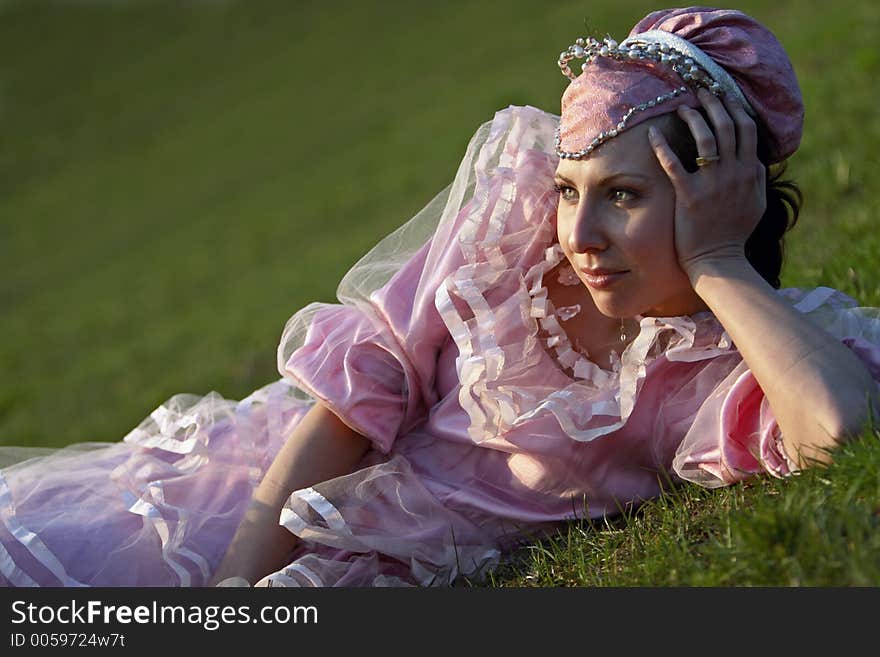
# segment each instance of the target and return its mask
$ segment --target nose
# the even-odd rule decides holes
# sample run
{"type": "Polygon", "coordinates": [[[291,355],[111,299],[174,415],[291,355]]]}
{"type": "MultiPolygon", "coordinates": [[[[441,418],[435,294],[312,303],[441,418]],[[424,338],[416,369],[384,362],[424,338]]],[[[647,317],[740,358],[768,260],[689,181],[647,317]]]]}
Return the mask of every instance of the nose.
{"type": "Polygon", "coordinates": [[[577,208],[568,238],[568,246],[573,253],[586,253],[592,251],[601,251],[606,249],[608,245],[607,239],[600,216],[595,207],[588,197],[584,196],[577,208]]]}

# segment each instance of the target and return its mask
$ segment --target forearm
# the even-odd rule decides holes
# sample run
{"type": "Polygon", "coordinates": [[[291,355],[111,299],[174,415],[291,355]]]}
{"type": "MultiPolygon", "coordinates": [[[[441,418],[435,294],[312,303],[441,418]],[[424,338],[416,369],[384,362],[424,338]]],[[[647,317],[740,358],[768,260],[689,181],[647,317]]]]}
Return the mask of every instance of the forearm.
{"type": "Polygon", "coordinates": [[[292,492],[351,472],[370,446],[370,441],[350,428],[319,402],[303,417],[272,463],[254,493],[249,507],[234,536],[220,567],[212,580],[214,584],[228,577],[241,576],[253,584],[263,576],[284,566],[284,558],[294,546],[297,540],[294,535],[279,525],[280,511],[292,492]]]}
{"type": "Polygon", "coordinates": [[[802,466],[813,460],[828,461],[827,449],[833,447],[849,433],[859,431],[868,418],[868,400],[876,404],[876,386],[862,362],[840,341],[805,318],[779,295],[744,259],[732,258],[699,264],[688,272],[695,290],[714,313],[734,342],[767,398],[782,432],[784,446],[789,457],[802,466]]]}
{"type": "Polygon", "coordinates": [[[343,423],[335,414],[320,403],[316,403],[297,425],[293,433],[276,456],[254,494],[254,500],[279,510],[293,491],[351,472],[370,446],[370,441],[343,423]]]}

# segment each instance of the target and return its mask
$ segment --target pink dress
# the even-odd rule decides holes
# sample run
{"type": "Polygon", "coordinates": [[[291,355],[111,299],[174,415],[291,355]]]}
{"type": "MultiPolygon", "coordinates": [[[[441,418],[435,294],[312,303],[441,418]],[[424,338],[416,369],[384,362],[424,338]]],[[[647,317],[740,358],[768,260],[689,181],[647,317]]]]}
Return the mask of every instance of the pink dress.
{"type": "MultiPolygon", "coordinates": [[[[477,130],[454,182],[413,219],[381,242],[346,275],[339,287],[340,304],[312,304],[292,316],[277,349],[281,378],[237,402],[209,396],[177,395],[156,410],[119,443],[74,445],[0,470],[0,578],[8,585],[203,586],[217,567],[253,491],[285,439],[317,398],[374,444],[356,472],[292,493],[279,522],[302,539],[284,567],[257,585],[326,586],[447,585],[461,576],[477,581],[517,543],[571,518],[614,514],[621,505],[657,496],[662,481],[690,481],[713,488],[761,473],[783,477],[791,472],[771,409],[742,358],[712,314],[641,319],[639,334],[615,363],[594,363],[572,348],[560,327],[572,310],[552,307],[544,278],[563,258],[555,241],[554,138],[557,117],[530,107],[509,107],[477,130]]],[[[880,382],[880,315],[830,288],[780,291],[810,321],[818,322],[857,353],[880,382]]]]}

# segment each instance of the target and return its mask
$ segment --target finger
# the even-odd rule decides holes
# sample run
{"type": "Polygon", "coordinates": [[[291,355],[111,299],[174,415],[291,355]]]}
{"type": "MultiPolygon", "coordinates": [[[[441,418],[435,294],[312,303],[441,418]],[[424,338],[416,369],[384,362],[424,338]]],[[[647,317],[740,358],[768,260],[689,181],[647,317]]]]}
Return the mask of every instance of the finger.
{"type": "Polygon", "coordinates": [[[651,125],[648,131],[648,137],[656,158],[676,189],[683,187],[688,174],[681,162],[672,150],[667,141],[659,129],[651,125]]]}
{"type": "Polygon", "coordinates": [[[725,95],[724,103],[736,126],[737,156],[741,159],[757,158],[757,127],[755,122],[747,112],[742,104],[734,98],[725,95]]]}
{"type": "Polygon", "coordinates": [[[688,126],[695,141],[698,155],[706,157],[711,157],[719,154],[715,136],[703,117],[697,110],[686,106],[680,106],[678,109],[678,115],[688,126]]]}
{"type": "Polygon", "coordinates": [[[761,209],[763,214],[767,207],[767,192],[766,181],[767,171],[765,166],[761,162],[757,162],[757,169],[756,182],[759,192],[759,200],[761,209]]]}
{"type": "Polygon", "coordinates": [[[727,109],[720,99],[706,89],[700,88],[697,93],[699,99],[708,115],[713,127],[719,155],[724,160],[737,157],[737,138],[736,127],[732,118],[727,109]]]}

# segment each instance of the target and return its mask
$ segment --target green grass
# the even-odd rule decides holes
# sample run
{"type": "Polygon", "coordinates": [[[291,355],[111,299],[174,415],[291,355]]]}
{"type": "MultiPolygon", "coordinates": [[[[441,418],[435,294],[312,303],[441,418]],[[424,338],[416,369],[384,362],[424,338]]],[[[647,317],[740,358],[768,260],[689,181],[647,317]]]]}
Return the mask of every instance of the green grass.
{"type": "MultiPolygon", "coordinates": [[[[339,278],[376,240],[410,217],[450,181],[473,130],[508,104],[529,104],[555,112],[564,83],[555,66],[556,54],[582,32],[619,36],[657,3],[511,2],[378,3],[236,2],[56,2],[9,0],[0,4],[0,373],[0,445],[58,446],[84,440],[116,441],[163,401],[178,391],[240,398],[275,378],[275,346],[288,315],[312,300],[332,300],[339,278]]],[[[821,476],[813,473],[782,482],[762,480],[713,492],[686,487],[624,518],[617,532],[572,525],[560,541],[540,542],[520,575],[510,573],[506,584],[878,584],[876,538],[876,452],[870,439],[821,476]],[[846,489],[874,476],[859,497],[846,498],[846,489]],[[815,553],[809,562],[797,551],[802,543],[815,553]]],[[[833,285],[870,306],[880,306],[880,208],[878,204],[880,125],[873,82],[880,73],[880,7],[872,1],[804,2],[743,2],[738,5],[770,26],[788,48],[801,79],[808,114],[803,144],[788,170],[806,192],[803,217],[790,238],[784,286],[833,285]]]]}
{"type": "Polygon", "coordinates": [[[839,449],[830,467],[814,467],[788,479],[758,478],[723,489],[707,490],[692,484],[680,486],[636,509],[624,509],[620,516],[603,521],[569,523],[553,536],[527,545],[489,579],[496,586],[851,586],[877,586],[880,581],[880,454],[877,444],[880,432],[870,432],[839,449]]]}

